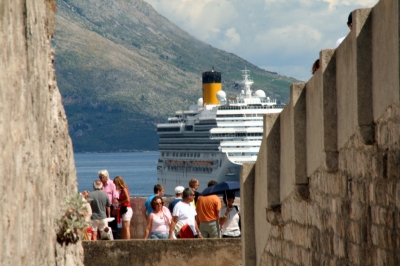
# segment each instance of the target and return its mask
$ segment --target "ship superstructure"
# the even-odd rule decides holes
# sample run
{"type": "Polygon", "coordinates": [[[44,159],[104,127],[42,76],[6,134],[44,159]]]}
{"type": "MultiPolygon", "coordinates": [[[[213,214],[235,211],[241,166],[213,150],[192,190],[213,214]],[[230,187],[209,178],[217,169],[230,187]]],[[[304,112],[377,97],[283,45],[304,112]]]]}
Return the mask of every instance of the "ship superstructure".
{"type": "Polygon", "coordinates": [[[174,117],[168,118],[168,123],[157,124],[157,131],[160,137],[159,142],[159,150],[160,154],[157,165],[158,182],[164,186],[166,195],[172,195],[175,187],[179,185],[187,187],[190,179],[194,178],[199,180],[201,186],[200,191],[207,187],[207,183],[211,180],[221,181],[238,181],[240,168],[243,163],[256,161],[263,134],[263,114],[281,112],[284,106],[277,104],[275,100],[271,100],[262,90],[252,91],[251,86],[253,82],[250,77],[249,70],[242,70],[243,81],[241,82],[243,89],[235,98],[227,99],[221,85],[221,72],[209,71],[203,73],[203,97],[198,100],[197,105],[190,106],[189,110],[176,112],[174,117]]]}

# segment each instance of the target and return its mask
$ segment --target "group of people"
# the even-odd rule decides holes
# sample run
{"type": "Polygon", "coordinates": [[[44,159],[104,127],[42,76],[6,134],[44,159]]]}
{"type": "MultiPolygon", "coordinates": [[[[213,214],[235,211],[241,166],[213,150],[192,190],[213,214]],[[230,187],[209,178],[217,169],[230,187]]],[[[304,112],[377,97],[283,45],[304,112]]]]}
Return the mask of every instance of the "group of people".
{"type": "Polygon", "coordinates": [[[90,240],[96,240],[99,238],[108,237],[107,239],[113,239],[118,238],[118,223],[122,221],[122,239],[130,239],[130,223],[133,213],[130,202],[130,195],[129,190],[125,182],[121,176],[116,176],[113,181],[110,180],[108,170],[100,170],[98,173],[99,179],[93,182],[93,187],[94,191],[92,192],[85,191],[81,193],[83,198],[87,201],[86,206],[88,210],[86,218],[88,222],[90,221],[89,229],[92,235],[90,240]],[[100,237],[98,235],[100,232],[100,237]]]}
{"type": "MultiPolygon", "coordinates": [[[[233,205],[235,198],[235,193],[228,191],[224,193],[223,198],[225,206],[221,206],[221,199],[216,195],[202,195],[198,192],[199,184],[198,179],[190,179],[187,189],[182,186],[175,187],[175,197],[166,208],[163,198],[165,188],[159,184],[154,185],[154,194],[145,200],[143,214],[146,218],[147,223],[144,238],[148,239],[204,238],[222,238],[241,237],[239,208],[233,205]]],[[[99,179],[93,182],[93,192],[85,191],[81,193],[83,198],[88,201],[85,205],[88,209],[86,218],[90,225],[89,229],[92,235],[90,240],[105,239],[130,239],[130,223],[133,213],[131,206],[129,189],[121,176],[116,176],[112,182],[106,169],[98,172],[99,179]],[[122,237],[118,237],[118,225],[121,221],[122,225],[122,237]]],[[[218,183],[212,180],[208,184],[208,188],[218,183]]]]}
{"type": "MultiPolygon", "coordinates": [[[[167,208],[164,204],[162,197],[164,193],[164,188],[161,184],[154,185],[154,194],[147,199],[145,203],[145,209],[142,214],[146,216],[147,224],[144,239],[164,239],[187,238],[233,238],[241,236],[240,227],[240,215],[239,208],[233,205],[235,198],[234,192],[228,191],[224,193],[223,198],[225,206],[221,208],[221,199],[216,195],[209,195],[201,196],[197,190],[199,187],[199,182],[195,179],[191,179],[187,188],[181,186],[175,187],[175,199],[171,201],[167,208]]],[[[208,183],[208,187],[215,185],[217,182],[212,180],[208,183]]]]}

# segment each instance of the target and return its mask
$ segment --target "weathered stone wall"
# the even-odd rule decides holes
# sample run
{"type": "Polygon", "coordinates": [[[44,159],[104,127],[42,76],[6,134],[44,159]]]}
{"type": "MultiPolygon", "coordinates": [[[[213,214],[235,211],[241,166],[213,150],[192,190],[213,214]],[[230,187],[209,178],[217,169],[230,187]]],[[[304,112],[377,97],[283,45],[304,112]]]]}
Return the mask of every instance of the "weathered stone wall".
{"type": "Polygon", "coordinates": [[[237,266],[242,265],[241,254],[241,239],[211,239],[207,240],[195,239],[181,239],[179,240],[132,240],[128,241],[124,240],[108,241],[84,241],[83,244],[85,256],[84,262],[85,266],[102,266],[139,265],[144,266],[149,265],[154,266],[185,265],[208,266],[212,265],[225,266],[237,266]]]}
{"type": "Polygon", "coordinates": [[[55,10],[56,6],[54,0],[1,0],[0,5],[0,149],[0,172],[2,176],[1,194],[2,201],[0,225],[0,265],[83,265],[83,251],[80,241],[77,245],[61,246],[56,242],[55,220],[61,216],[61,205],[64,197],[77,191],[76,176],[71,142],[68,134],[67,121],[57,86],[53,64],[54,54],[50,47],[50,39],[54,32],[55,10]]]}
{"type": "Polygon", "coordinates": [[[353,29],[338,48],[320,51],[321,67],[307,83],[293,84],[291,88],[291,101],[280,115],[266,115],[264,119],[264,137],[256,164],[245,164],[241,172],[242,192],[242,252],[244,265],[400,265],[400,68],[399,17],[400,5],[398,0],[381,0],[373,9],[358,9],[353,12],[353,29]]]}

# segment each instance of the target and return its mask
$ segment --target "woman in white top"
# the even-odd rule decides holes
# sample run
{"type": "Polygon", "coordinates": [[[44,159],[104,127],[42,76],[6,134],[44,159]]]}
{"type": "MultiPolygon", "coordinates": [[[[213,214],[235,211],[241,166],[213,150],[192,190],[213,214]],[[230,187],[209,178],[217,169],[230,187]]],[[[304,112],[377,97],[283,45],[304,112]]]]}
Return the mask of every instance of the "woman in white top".
{"type": "Polygon", "coordinates": [[[239,225],[240,218],[240,214],[239,210],[237,206],[233,206],[233,201],[234,203],[235,196],[234,192],[228,191],[223,196],[224,202],[226,206],[222,207],[219,214],[220,218],[219,220],[221,228],[222,236],[224,238],[237,238],[241,236],[241,233],[239,225]]]}
{"type": "Polygon", "coordinates": [[[164,202],[160,196],[155,196],[151,202],[151,206],[154,211],[148,216],[147,221],[147,225],[145,235],[145,239],[149,238],[152,239],[168,239],[172,217],[168,208],[163,206],[164,202]]]}

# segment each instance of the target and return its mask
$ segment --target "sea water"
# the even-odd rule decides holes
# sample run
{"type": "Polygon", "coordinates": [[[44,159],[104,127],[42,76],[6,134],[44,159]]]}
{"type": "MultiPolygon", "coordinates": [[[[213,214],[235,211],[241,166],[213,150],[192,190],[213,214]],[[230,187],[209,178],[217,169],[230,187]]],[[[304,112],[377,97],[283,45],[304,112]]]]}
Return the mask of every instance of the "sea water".
{"type": "Polygon", "coordinates": [[[129,189],[131,197],[138,197],[140,196],[147,197],[153,194],[153,188],[156,183],[157,185],[157,163],[159,152],[157,151],[151,151],[147,152],[132,152],[110,153],[75,153],[74,156],[77,173],[78,191],[88,190],[93,192],[93,182],[98,179],[98,171],[104,169],[108,170],[111,180],[116,176],[122,176],[126,183],[129,189]]]}

